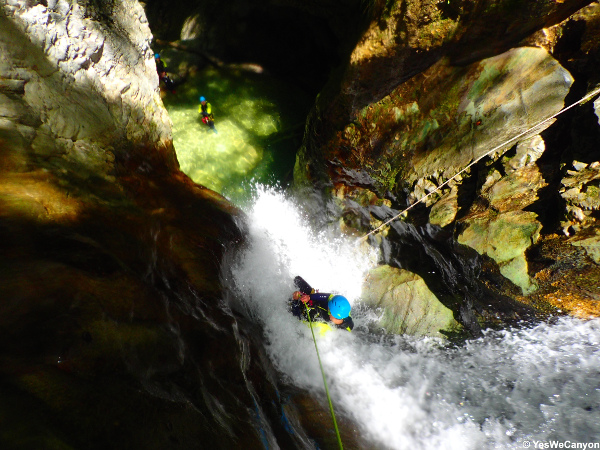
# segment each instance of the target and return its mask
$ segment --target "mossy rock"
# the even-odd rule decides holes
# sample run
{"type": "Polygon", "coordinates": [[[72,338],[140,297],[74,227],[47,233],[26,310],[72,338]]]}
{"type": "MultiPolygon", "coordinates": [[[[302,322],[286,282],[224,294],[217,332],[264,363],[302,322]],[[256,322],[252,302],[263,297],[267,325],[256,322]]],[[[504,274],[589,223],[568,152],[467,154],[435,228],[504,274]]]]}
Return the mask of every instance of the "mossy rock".
{"type": "Polygon", "coordinates": [[[526,250],[537,241],[542,226],[537,219],[537,215],[533,212],[515,211],[500,214],[489,209],[484,215],[464,220],[468,227],[458,236],[458,242],[473,248],[479,253],[488,255],[500,265],[502,274],[514,283],[522,288],[524,293],[528,293],[535,289],[527,273],[527,263],[524,256],[526,250]]]}
{"type": "Polygon", "coordinates": [[[381,326],[390,333],[399,334],[408,334],[416,336],[430,336],[441,337],[461,330],[461,325],[454,319],[453,312],[441,303],[429,289],[425,282],[420,276],[406,270],[384,265],[370,271],[363,289],[362,299],[365,304],[372,307],[383,309],[383,315],[380,322],[381,326]]]}

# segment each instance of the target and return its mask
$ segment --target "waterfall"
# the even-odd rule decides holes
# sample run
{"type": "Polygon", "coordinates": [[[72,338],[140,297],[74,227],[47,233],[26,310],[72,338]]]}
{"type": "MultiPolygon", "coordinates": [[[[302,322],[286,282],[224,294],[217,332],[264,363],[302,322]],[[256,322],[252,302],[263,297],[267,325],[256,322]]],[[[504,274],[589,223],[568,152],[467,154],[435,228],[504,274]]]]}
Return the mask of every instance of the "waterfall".
{"type": "Polygon", "coordinates": [[[377,331],[377,312],[360,307],[361,287],[366,271],[377,264],[378,254],[360,251],[353,240],[328,231],[314,232],[294,199],[274,189],[258,187],[254,200],[247,208],[248,243],[235,254],[224,281],[239,303],[234,306],[263,327],[265,347],[273,363],[287,381],[322,397],[325,393],[310,330],[287,311],[286,302],[294,288],[293,277],[299,274],[322,292],[341,292],[352,302],[355,330],[351,333],[337,330],[317,339],[335,410],[352,419],[374,449],[426,449],[541,448],[545,445],[570,445],[600,442],[600,320],[583,321],[564,317],[553,323],[543,323],[528,327],[484,332],[482,337],[453,347],[437,339],[387,335],[377,331]]]}

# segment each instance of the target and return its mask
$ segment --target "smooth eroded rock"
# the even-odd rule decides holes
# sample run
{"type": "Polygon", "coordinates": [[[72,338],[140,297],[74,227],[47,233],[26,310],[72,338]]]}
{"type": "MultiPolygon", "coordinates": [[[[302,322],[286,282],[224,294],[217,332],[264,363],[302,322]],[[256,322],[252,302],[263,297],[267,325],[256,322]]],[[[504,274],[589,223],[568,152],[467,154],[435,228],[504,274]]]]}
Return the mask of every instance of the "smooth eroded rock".
{"type": "Polygon", "coordinates": [[[366,305],[376,308],[383,308],[380,325],[389,332],[396,334],[408,334],[418,336],[431,336],[442,337],[447,333],[452,333],[462,329],[461,325],[454,319],[453,312],[441,303],[429,289],[421,277],[406,270],[396,268],[389,266],[380,266],[370,271],[364,286],[361,298],[366,305]]]}

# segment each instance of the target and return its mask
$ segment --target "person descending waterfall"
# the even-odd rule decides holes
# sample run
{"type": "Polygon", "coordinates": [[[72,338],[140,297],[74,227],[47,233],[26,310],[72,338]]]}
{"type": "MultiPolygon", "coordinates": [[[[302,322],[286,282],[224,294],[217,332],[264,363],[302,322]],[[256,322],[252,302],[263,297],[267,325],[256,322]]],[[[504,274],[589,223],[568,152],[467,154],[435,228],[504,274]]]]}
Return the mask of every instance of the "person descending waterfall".
{"type": "Polygon", "coordinates": [[[212,109],[211,104],[207,102],[206,98],[203,96],[199,96],[200,105],[198,111],[202,116],[202,122],[207,125],[216,133],[217,133],[214,123],[214,117],[212,113],[212,109]]]}
{"type": "Polygon", "coordinates": [[[298,276],[293,280],[298,290],[293,293],[290,302],[290,312],[301,320],[308,320],[307,314],[310,314],[310,320],[314,322],[319,320],[333,323],[336,328],[352,331],[354,324],[350,314],[351,306],[349,302],[344,296],[335,294],[316,292],[302,277],[298,276]]]}
{"type": "Polygon", "coordinates": [[[168,66],[160,59],[160,54],[156,53],[155,58],[156,65],[159,78],[159,82],[163,82],[165,88],[175,94],[175,84],[168,75],[166,67],[168,66]]]}

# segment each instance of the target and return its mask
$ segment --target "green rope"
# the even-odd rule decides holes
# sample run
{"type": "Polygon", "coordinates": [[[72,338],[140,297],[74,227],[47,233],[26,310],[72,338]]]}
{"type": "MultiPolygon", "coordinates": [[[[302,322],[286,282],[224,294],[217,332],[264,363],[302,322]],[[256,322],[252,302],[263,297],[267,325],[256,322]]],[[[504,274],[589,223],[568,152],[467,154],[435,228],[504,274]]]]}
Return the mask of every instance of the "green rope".
{"type": "Polygon", "coordinates": [[[325,373],[322,365],[318,348],[313,328],[312,321],[310,315],[310,311],[307,304],[304,302],[306,309],[311,331],[321,371],[325,388],[326,393],[333,422],[340,450],[343,450],[343,447],[337,423],[335,416],[333,407],[330,395],[327,384],[326,379],[325,373]]]}

